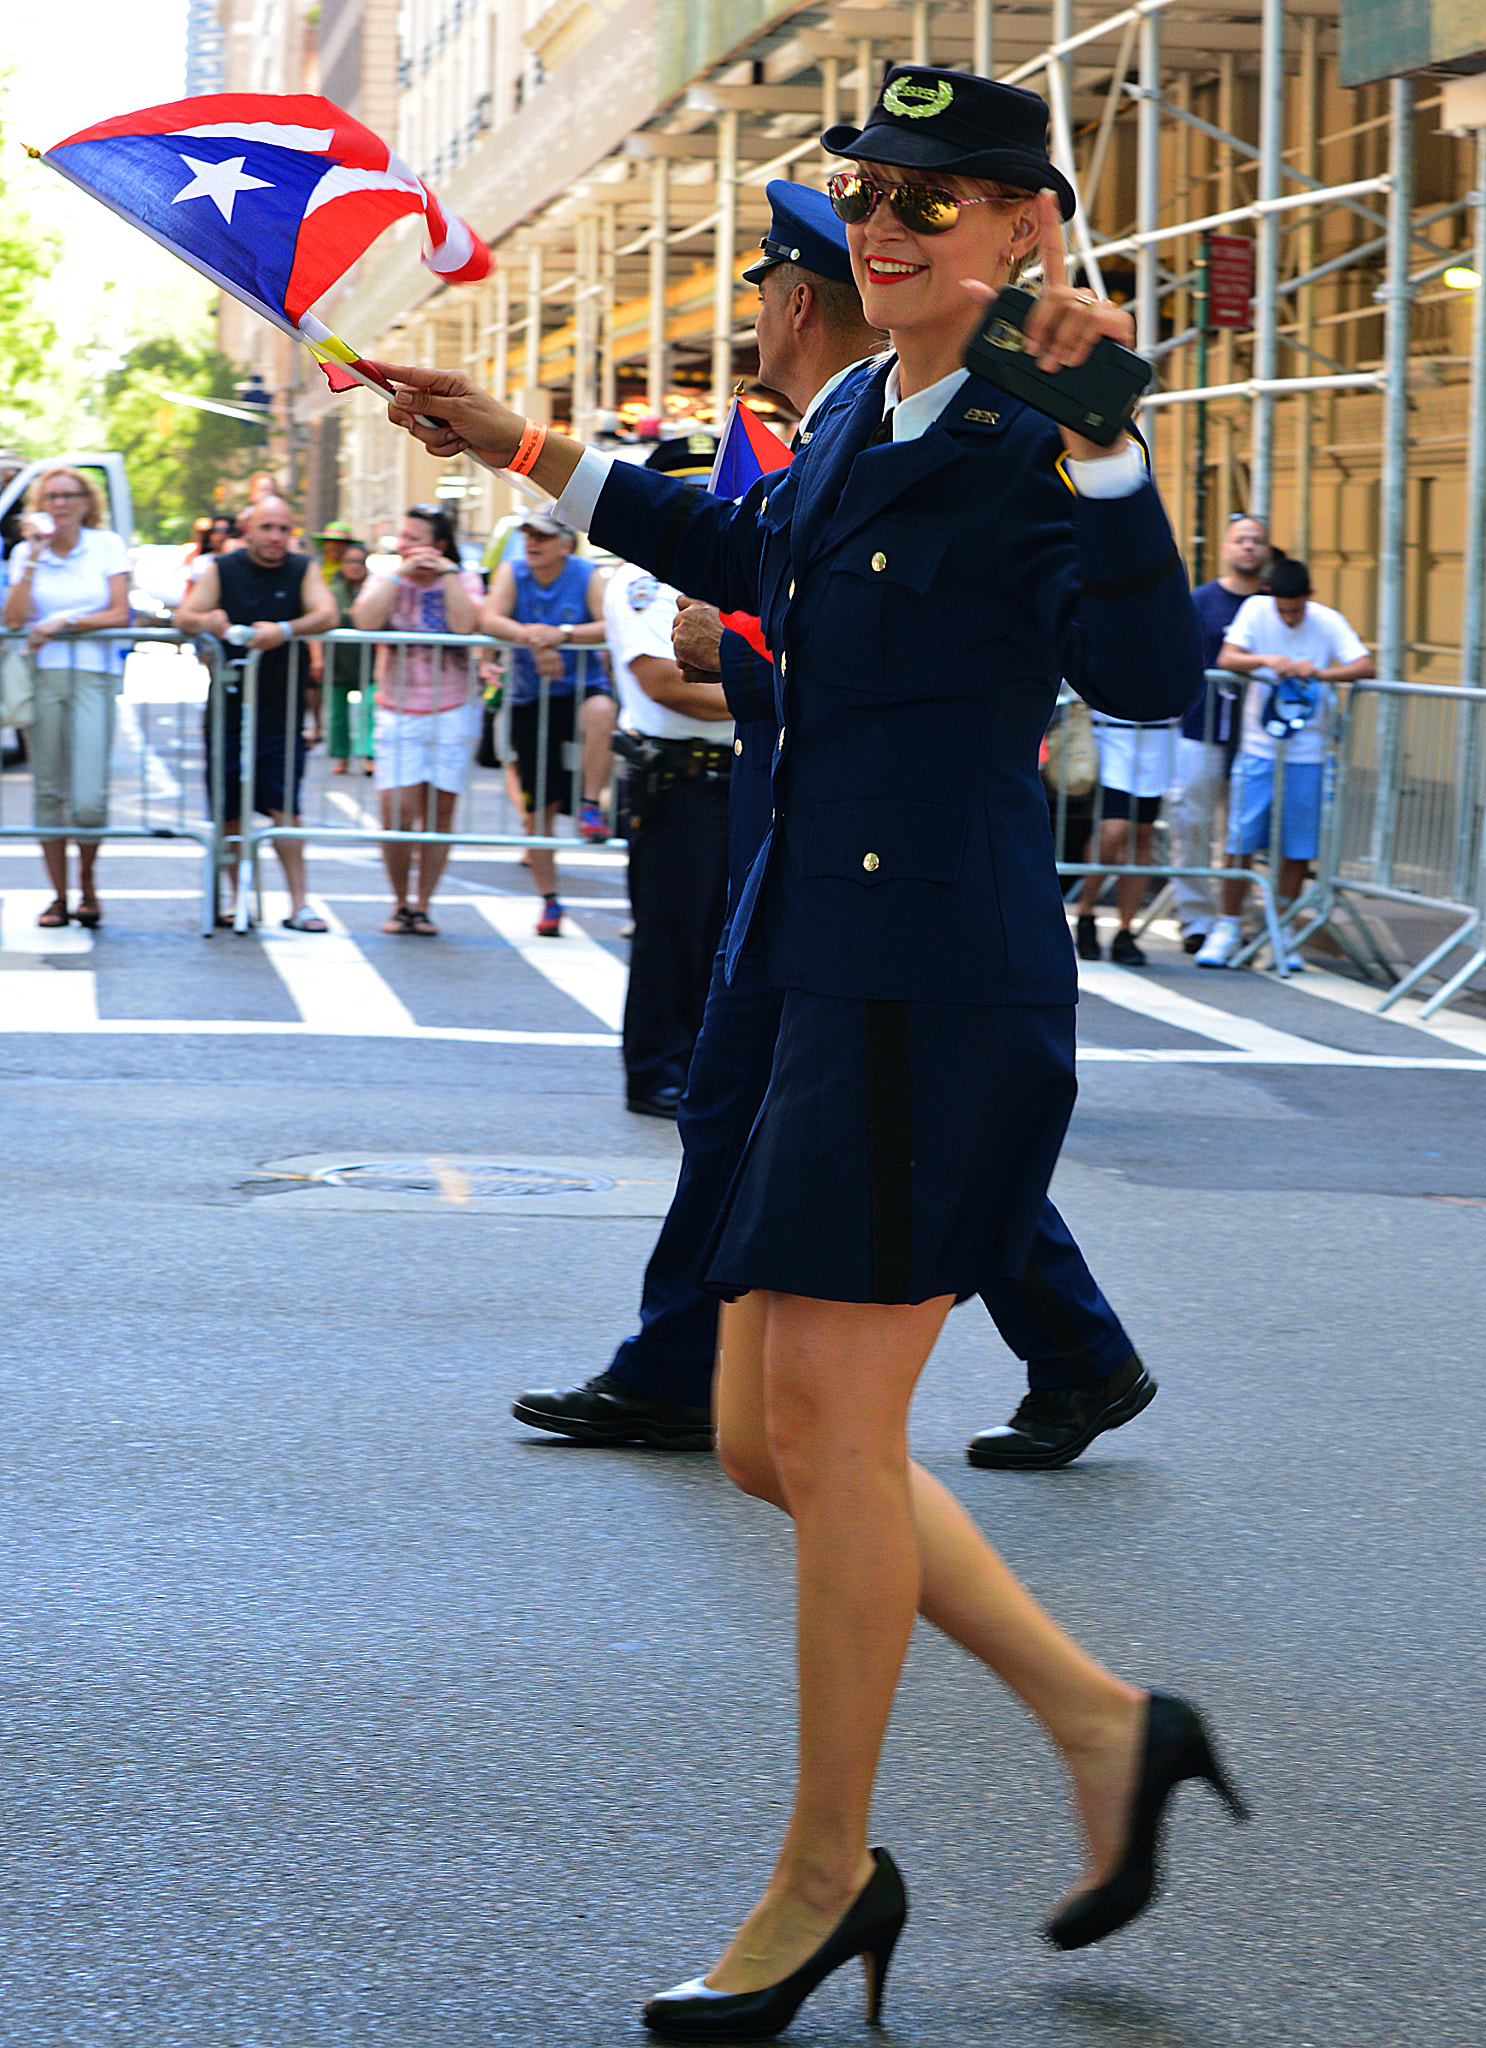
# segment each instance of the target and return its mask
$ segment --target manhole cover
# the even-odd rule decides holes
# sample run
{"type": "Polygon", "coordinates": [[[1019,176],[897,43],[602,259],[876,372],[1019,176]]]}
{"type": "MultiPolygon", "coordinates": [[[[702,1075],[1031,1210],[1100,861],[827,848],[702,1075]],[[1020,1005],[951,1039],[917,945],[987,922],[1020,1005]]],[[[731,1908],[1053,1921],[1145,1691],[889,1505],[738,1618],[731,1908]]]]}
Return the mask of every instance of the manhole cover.
{"type": "Polygon", "coordinates": [[[424,1194],[455,1200],[603,1193],[615,1188],[614,1180],[604,1175],[549,1171],[529,1167],[487,1163],[429,1161],[421,1168],[402,1161],[373,1161],[324,1169],[308,1177],[320,1183],[375,1193],[424,1194]]]}

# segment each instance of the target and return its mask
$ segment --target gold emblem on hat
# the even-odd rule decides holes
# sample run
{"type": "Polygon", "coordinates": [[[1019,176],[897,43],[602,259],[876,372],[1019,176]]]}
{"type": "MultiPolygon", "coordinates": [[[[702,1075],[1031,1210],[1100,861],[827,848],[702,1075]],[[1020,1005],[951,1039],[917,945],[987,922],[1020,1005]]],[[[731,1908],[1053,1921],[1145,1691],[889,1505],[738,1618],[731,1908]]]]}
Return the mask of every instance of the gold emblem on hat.
{"type": "Polygon", "coordinates": [[[921,119],[935,116],[949,108],[953,99],[953,89],[949,80],[943,79],[930,83],[916,81],[910,77],[893,80],[883,93],[882,106],[886,112],[908,119],[921,119]]]}

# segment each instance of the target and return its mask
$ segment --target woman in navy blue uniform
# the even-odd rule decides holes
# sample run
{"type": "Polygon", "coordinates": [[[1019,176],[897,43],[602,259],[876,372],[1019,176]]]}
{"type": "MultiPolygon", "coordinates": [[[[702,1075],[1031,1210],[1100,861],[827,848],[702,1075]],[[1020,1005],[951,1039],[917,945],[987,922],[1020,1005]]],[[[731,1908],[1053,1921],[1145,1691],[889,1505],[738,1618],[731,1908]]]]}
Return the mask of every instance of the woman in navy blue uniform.
{"type": "Polygon", "coordinates": [[[943,1629],[1011,1687],[1041,1721],[1066,1765],[1088,1844],[1089,1872],[1044,1931],[1064,1948],[1102,1939],[1147,1904],[1166,1799],[1182,1778],[1204,1776],[1240,1810],[1189,1703],[1125,1683],[1095,1663],[1034,1603],[944,1487],[907,1459],[907,1407],[947,1311],[992,1273],[1019,1274],[1073,1104],[1076,977],[1036,758],[1061,674],[1091,703],[1132,721],[1179,716],[1202,685],[1198,626],[1169,525],[1135,447],[1096,448],[962,370],[963,351],[990,295],[1040,252],[1045,282],[1027,339],[1046,368],[1080,363],[1103,333],[1128,338],[1128,317],[1065,284],[1061,234],[1075,197],[1046,155],[1046,106],[1036,95],[963,74],[903,66],[891,72],[865,129],[835,128],[823,140],[849,166],[831,182],[868,321],[890,331],[896,357],[844,378],[788,472],[762,481],[737,507],[543,433],[453,374],[395,369],[394,419],[439,454],[472,449],[562,495],[559,513],[696,597],[760,614],[777,669],[772,826],[733,915],[730,956],[755,947],[784,1004],[770,1087],[712,1237],[707,1283],[727,1299],[717,1395],[720,1458],[738,1484],[786,1509],[796,1524],[800,1704],[799,1784],[786,1838],[764,1894],[716,1965],[646,2004],[651,2030],[691,2040],[752,2038],[779,2030],[825,1974],[861,1955],[873,2014],[907,1907],[900,1873],[866,1833],[877,1756],[916,1610],[943,1629]]]}

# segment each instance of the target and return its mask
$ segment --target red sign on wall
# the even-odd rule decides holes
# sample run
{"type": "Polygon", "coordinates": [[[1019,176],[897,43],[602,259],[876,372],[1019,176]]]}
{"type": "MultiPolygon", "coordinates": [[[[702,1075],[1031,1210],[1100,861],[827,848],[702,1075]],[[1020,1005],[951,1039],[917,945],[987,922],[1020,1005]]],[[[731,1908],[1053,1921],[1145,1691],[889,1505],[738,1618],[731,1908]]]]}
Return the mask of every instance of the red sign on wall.
{"type": "Polygon", "coordinates": [[[1251,238],[1214,233],[1204,237],[1207,251],[1208,326],[1214,328],[1248,329],[1252,324],[1251,304],[1254,286],[1254,245],[1251,238]]]}

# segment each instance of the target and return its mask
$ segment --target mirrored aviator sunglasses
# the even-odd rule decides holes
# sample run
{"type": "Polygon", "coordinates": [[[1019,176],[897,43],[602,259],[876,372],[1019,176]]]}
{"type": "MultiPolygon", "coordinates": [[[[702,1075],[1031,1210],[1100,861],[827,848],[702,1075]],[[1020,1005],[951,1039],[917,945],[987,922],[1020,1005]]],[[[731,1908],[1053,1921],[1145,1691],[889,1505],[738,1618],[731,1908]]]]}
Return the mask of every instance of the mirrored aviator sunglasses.
{"type": "Polygon", "coordinates": [[[825,189],[835,215],[848,226],[868,220],[881,200],[885,200],[900,223],[912,233],[924,235],[942,234],[956,225],[963,207],[997,201],[991,194],[962,199],[940,188],[910,182],[887,188],[855,172],[839,172],[830,178],[825,189]]]}

